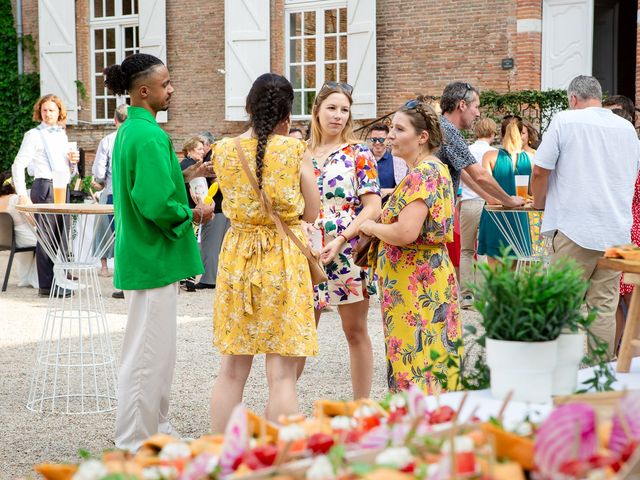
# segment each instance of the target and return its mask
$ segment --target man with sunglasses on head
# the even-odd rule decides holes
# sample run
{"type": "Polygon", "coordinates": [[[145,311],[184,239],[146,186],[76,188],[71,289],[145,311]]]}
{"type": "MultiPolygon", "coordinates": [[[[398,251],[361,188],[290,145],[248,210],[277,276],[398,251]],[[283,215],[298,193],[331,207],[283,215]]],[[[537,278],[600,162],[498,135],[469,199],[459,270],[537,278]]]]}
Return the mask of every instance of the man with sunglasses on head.
{"type": "Polygon", "coordinates": [[[379,180],[381,189],[382,202],[384,203],[387,197],[392,193],[396,186],[408,174],[408,168],[402,159],[393,156],[387,147],[386,140],[390,128],[384,124],[376,124],[371,128],[368,143],[375,158],[377,163],[379,180]]]}
{"type": "Polygon", "coordinates": [[[446,86],[441,97],[440,102],[442,113],[440,120],[444,141],[437,155],[448,167],[454,184],[454,191],[458,191],[461,175],[464,183],[490,204],[500,204],[506,207],[516,207],[524,205],[524,199],[518,196],[509,196],[499,185],[488,171],[479,164],[471,153],[460,131],[470,129],[476,119],[480,117],[479,104],[479,91],[468,83],[454,82],[446,86]]]}

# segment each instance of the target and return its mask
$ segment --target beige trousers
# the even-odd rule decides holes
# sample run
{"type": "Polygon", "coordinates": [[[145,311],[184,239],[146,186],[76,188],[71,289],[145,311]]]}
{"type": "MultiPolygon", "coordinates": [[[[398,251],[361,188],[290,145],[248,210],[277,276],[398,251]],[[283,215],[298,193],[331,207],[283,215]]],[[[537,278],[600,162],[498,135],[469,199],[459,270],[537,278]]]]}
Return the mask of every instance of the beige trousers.
{"type": "MultiPolygon", "coordinates": [[[[481,214],[484,207],[485,202],[482,198],[478,199],[465,200],[460,202],[460,224],[461,246],[460,273],[461,299],[471,294],[468,285],[476,282],[474,257],[476,253],[478,232],[481,214]]],[[[479,262],[486,261],[486,257],[484,256],[478,259],[479,262]]]]}
{"type": "Polygon", "coordinates": [[[156,433],[174,434],[168,419],[170,393],[176,358],[176,325],[178,282],[156,289],[124,291],[128,309],[128,317],[122,349],[118,380],[118,406],[116,416],[115,444],[117,448],[136,452],[144,440],[156,433]]]}
{"type": "Polygon", "coordinates": [[[584,272],[584,278],[590,282],[585,297],[585,302],[588,309],[597,308],[597,316],[591,328],[592,332],[599,338],[607,342],[609,346],[609,358],[614,358],[615,316],[619,298],[619,288],[620,272],[601,268],[597,266],[598,259],[602,257],[603,251],[585,249],[574,242],[560,231],[556,231],[552,243],[553,253],[551,261],[555,262],[566,257],[573,258],[582,268],[584,272]]]}

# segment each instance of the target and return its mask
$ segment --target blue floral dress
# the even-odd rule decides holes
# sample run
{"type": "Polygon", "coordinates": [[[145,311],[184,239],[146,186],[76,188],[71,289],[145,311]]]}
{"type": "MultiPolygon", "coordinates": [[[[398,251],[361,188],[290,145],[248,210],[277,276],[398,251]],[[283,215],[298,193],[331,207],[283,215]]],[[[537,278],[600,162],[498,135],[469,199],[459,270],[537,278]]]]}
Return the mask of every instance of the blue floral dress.
{"type": "MultiPolygon", "coordinates": [[[[321,166],[314,157],[313,161],[321,197],[321,206],[317,226],[322,232],[323,245],[326,245],[347,229],[362,207],[360,196],[370,193],[380,195],[380,190],[376,162],[371,152],[366,146],[358,144],[345,144],[328,156],[321,166]]],[[[324,267],[329,281],[316,287],[315,309],[320,309],[329,304],[336,305],[354,303],[368,298],[370,294],[375,293],[375,286],[368,281],[368,269],[355,266],[352,257],[352,249],[356,244],[358,236],[343,245],[333,261],[324,267]]]]}

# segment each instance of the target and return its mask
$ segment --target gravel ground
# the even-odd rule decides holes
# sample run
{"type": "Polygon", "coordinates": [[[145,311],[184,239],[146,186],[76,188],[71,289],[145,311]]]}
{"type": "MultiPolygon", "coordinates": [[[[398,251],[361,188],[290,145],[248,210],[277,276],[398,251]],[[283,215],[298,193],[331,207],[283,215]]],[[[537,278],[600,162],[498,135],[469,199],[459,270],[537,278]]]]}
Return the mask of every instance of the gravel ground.
{"type": "MultiPolygon", "coordinates": [[[[41,333],[48,299],[38,297],[35,289],[15,287],[17,278],[12,274],[7,291],[0,293],[0,363],[2,381],[0,387],[0,423],[3,429],[0,447],[0,479],[35,478],[31,466],[44,461],[76,462],[78,448],[97,452],[113,446],[115,412],[85,415],[33,413],[25,407],[35,352],[41,333]]],[[[183,437],[198,437],[209,432],[208,399],[219,365],[219,355],[213,350],[211,321],[213,290],[180,294],[178,304],[178,350],[170,413],[173,426],[183,437]]],[[[305,372],[298,384],[301,410],[309,414],[313,403],[318,398],[348,399],[351,395],[347,346],[336,311],[323,314],[319,329],[320,354],[308,360],[305,372]]],[[[367,322],[374,349],[374,376],[371,397],[380,400],[386,392],[383,336],[378,301],[372,300],[367,322]]],[[[112,287],[110,278],[101,278],[101,284],[114,350],[119,357],[126,319],[125,301],[111,298],[112,287]]],[[[257,357],[245,391],[245,403],[258,413],[264,410],[267,392],[263,357],[257,357]]],[[[478,314],[463,310],[463,322],[477,324],[478,314]]],[[[4,251],[0,255],[0,275],[4,276],[8,255],[4,251]]]]}

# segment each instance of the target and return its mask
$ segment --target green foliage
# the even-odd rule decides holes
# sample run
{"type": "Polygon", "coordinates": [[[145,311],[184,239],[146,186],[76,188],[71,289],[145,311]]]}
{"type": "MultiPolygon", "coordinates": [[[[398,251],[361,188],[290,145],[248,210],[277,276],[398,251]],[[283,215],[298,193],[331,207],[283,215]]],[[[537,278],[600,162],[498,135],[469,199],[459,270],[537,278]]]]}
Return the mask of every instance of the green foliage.
{"type": "Polygon", "coordinates": [[[593,316],[582,317],[581,308],[588,283],[583,279],[581,271],[573,260],[568,259],[547,266],[542,262],[536,262],[527,268],[516,272],[513,267],[514,261],[506,249],[493,267],[486,264],[478,267],[484,281],[479,285],[471,285],[477,302],[474,304],[482,316],[486,337],[497,340],[535,342],[551,341],[557,338],[564,329],[587,325],[593,320],[593,316]]]}
{"type": "Polygon", "coordinates": [[[480,107],[485,115],[495,120],[499,126],[505,114],[517,114],[531,122],[539,131],[544,132],[555,113],[568,108],[568,98],[565,90],[550,90],[544,91],[528,90],[500,93],[489,90],[481,92],[480,101],[480,107]]]}
{"type": "Polygon", "coordinates": [[[18,151],[24,133],[36,124],[31,120],[33,107],[39,96],[39,75],[34,73],[18,75],[17,52],[19,40],[28,48],[29,45],[33,46],[33,42],[29,43],[29,37],[18,38],[14,27],[11,0],[0,0],[0,112],[0,130],[3,140],[3,147],[0,151],[0,170],[4,171],[9,169],[18,151]]]}
{"type": "Polygon", "coordinates": [[[83,101],[87,101],[89,99],[87,91],[85,86],[83,82],[79,80],[75,80],[74,82],[76,86],[77,91],[80,97],[83,101]]]}

